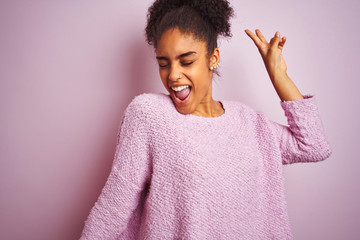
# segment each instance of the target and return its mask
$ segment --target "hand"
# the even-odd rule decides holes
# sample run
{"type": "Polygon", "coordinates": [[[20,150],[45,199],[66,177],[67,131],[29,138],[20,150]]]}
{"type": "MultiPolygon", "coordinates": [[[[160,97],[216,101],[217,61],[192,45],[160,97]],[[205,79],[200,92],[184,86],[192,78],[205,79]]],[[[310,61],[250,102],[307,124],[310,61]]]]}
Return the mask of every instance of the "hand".
{"type": "Polygon", "coordinates": [[[274,81],[278,77],[282,77],[286,76],[287,67],[282,54],[282,50],[284,46],[286,41],[285,37],[280,38],[280,33],[276,32],[273,38],[268,42],[262,34],[260,30],[256,29],[255,31],[256,35],[252,32],[246,28],[245,33],[252,39],[259,51],[261,55],[271,80],[274,81]]]}
{"type": "Polygon", "coordinates": [[[279,32],[276,32],[274,37],[268,42],[262,34],[260,30],[255,30],[256,35],[252,32],[246,28],[245,33],[251,38],[257,47],[261,55],[265,65],[270,78],[276,91],[278,95],[282,101],[290,101],[294,100],[303,99],[303,97],[300,92],[292,81],[287,74],[287,68],[286,64],[282,55],[282,51],[286,41],[286,37],[281,37],[279,32]]]}

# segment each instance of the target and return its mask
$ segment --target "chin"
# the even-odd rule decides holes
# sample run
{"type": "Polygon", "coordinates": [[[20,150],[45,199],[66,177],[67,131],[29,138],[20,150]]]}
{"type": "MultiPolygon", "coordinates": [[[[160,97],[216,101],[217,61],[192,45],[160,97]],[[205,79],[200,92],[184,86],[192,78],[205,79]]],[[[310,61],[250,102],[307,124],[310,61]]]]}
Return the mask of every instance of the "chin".
{"type": "Polygon", "coordinates": [[[189,114],[190,112],[190,111],[182,107],[175,106],[176,109],[179,113],[184,114],[189,114]]]}
{"type": "Polygon", "coordinates": [[[193,111],[187,107],[183,107],[177,106],[175,105],[176,110],[180,113],[183,114],[191,114],[193,111]]]}

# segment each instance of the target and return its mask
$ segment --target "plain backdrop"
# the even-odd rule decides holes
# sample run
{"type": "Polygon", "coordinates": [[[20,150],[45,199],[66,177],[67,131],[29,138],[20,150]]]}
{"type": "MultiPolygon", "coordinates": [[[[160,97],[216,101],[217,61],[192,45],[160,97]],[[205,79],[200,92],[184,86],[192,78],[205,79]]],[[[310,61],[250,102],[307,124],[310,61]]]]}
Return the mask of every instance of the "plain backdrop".
{"type": "MultiPolygon", "coordinates": [[[[90,210],[97,199],[111,169],[117,132],[124,109],[135,96],[144,92],[165,92],[158,75],[158,70],[153,49],[146,45],[144,35],[147,8],[151,5],[151,0],[106,1],[84,0],[73,1],[25,0],[0,0],[0,239],[20,239],[53,240],[78,239],[90,210]]],[[[360,2],[356,0],[273,0],[232,0],[236,15],[232,22],[233,38],[220,40],[221,64],[219,69],[221,76],[214,79],[214,98],[240,101],[264,113],[272,120],[287,124],[277,96],[269,80],[260,56],[252,41],[245,35],[244,29],[261,29],[268,40],[277,30],[288,38],[283,53],[288,66],[288,73],[303,94],[315,94],[322,119],[333,153],[329,159],[318,163],[307,163],[284,166],[289,213],[295,239],[317,240],[322,239],[360,239],[360,186],[360,160],[358,148],[360,114],[359,79],[359,22],[360,2]]]]}

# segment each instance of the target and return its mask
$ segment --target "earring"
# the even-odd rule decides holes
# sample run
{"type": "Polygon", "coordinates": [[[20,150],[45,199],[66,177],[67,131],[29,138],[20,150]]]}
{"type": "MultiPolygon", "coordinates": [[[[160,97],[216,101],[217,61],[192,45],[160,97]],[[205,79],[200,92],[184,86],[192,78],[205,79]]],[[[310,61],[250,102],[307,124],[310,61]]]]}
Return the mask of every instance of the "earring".
{"type": "Polygon", "coordinates": [[[219,65],[219,62],[217,65],[213,67],[212,65],[210,68],[210,70],[212,70],[216,69],[219,65]]]}

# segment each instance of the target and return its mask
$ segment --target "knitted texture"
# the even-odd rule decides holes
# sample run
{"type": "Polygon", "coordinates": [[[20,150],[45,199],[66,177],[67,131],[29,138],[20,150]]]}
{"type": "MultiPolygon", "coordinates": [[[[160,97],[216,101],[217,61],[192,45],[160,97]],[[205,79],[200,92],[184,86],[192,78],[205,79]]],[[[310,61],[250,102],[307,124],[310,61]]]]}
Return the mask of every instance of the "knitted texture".
{"type": "Polygon", "coordinates": [[[143,94],[134,98],[125,111],[121,124],[112,169],[107,181],[85,224],[81,239],[229,239],[293,239],[287,209],[282,164],[320,161],[328,157],[331,153],[319,116],[314,97],[306,95],[304,100],[281,102],[290,126],[284,126],[268,120],[261,112],[255,111],[243,104],[231,101],[221,101],[225,111],[222,116],[210,118],[182,114],[177,111],[170,97],[164,94],[143,94]]]}

